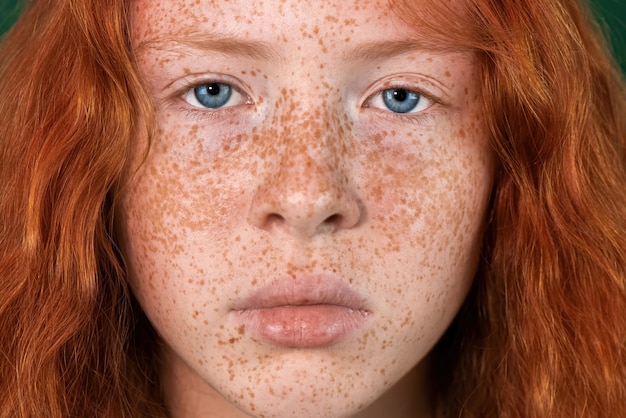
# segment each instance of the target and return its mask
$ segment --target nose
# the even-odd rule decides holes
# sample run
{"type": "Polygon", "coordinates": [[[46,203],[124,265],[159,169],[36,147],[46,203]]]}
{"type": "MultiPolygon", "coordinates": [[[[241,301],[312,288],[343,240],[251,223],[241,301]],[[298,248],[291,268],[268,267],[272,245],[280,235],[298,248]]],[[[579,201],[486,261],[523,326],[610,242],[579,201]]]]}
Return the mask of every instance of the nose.
{"type": "Polygon", "coordinates": [[[253,226],[268,231],[282,231],[300,239],[307,239],[320,234],[330,234],[357,226],[362,219],[362,206],[357,196],[350,186],[349,177],[336,150],[322,146],[312,150],[301,144],[290,144],[282,154],[273,170],[269,170],[265,179],[255,193],[251,206],[249,220],[253,226]]]}

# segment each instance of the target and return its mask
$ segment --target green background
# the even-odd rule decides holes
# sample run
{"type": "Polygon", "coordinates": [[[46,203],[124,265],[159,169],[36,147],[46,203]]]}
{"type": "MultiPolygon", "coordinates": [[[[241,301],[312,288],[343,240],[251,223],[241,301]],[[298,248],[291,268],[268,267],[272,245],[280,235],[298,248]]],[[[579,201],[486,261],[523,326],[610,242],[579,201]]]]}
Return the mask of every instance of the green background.
{"type": "Polygon", "coordinates": [[[0,34],[8,30],[18,15],[19,4],[23,4],[23,0],[0,0],[0,34]]]}
{"type": "MultiPolygon", "coordinates": [[[[626,73],[626,0],[587,0],[591,2],[592,6],[611,42],[616,57],[622,68],[626,73]]],[[[25,0],[0,0],[0,34],[5,32],[11,26],[18,14],[19,5],[25,0]]],[[[538,0],[541,1],[552,1],[550,0],[538,0]]],[[[516,1],[514,0],[503,0],[506,1],[516,1]]]]}

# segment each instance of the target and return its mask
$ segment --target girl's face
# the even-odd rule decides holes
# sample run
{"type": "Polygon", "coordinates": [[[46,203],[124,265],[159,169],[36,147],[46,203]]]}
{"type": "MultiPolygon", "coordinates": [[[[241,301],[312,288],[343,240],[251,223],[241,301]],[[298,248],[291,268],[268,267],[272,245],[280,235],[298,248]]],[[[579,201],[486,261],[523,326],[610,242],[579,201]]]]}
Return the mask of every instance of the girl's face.
{"type": "MultiPolygon", "coordinates": [[[[146,1],[134,0],[132,15],[133,39],[140,73],[154,100],[158,130],[143,161],[148,139],[136,138],[134,168],[140,167],[123,197],[120,213],[121,240],[135,295],[164,342],[166,396],[176,416],[214,416],[313,417],[348,417],[367,407],[407,375],[411,376],[448,326],[462,304],[475,273],[494,166],[482,122],[476,65],[472,53],[424,49],[415,33],[390,10],[386,0],[146,1]]],[[[393,401],[395,406],[417,399],[422,386],[393,401]]],[[[412,417],[419,405],[405,405],[412,417]]]]}

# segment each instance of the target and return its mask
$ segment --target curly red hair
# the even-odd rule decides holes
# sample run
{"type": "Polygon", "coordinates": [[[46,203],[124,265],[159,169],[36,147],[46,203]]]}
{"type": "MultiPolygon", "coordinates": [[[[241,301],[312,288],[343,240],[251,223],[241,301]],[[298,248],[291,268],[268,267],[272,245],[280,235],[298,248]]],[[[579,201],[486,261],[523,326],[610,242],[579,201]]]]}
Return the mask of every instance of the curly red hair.
{"type": "MultiPolygon", "coordinates": [[[[467,0],[459,3],[396,0],[398,14],[417,28],[427,42],[475,51],[481,69],[483,102],[492,145],[499,162],[480,268],[464,309],[435,351],[441,403],[453,417],[622,417],[626,408],[626,87],[587,9],[576,0],[528,1],[467,0]]],[[[33,0],[0,47],[0,220],[0,417],[164,417],[168,414],[160,399],[155,339],[130,293],[114,230],[115,199],[129,156],[130,142],[139,132],[149,130],[150,102],[136,73],[130,41],[127,0],[33,0]]]]}

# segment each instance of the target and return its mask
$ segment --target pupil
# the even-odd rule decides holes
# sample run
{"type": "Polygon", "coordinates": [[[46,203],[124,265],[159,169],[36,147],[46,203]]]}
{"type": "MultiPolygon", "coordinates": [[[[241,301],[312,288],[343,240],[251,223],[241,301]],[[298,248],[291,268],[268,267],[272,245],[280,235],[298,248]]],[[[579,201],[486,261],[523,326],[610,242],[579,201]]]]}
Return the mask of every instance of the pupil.
{"type": "Polygon", "coordinates": [[[220,87],[218,83],[212,83],[207,86],[207,93],[210,95],[214,96],[219,95],[220,91],[220,87]]]}
{"type": "Polygon", "coordinates": [[[403,89],[393,90],[393,95],[394,99],[401,102],[406,100],[407,98],[407,91],[403,89]]]}

